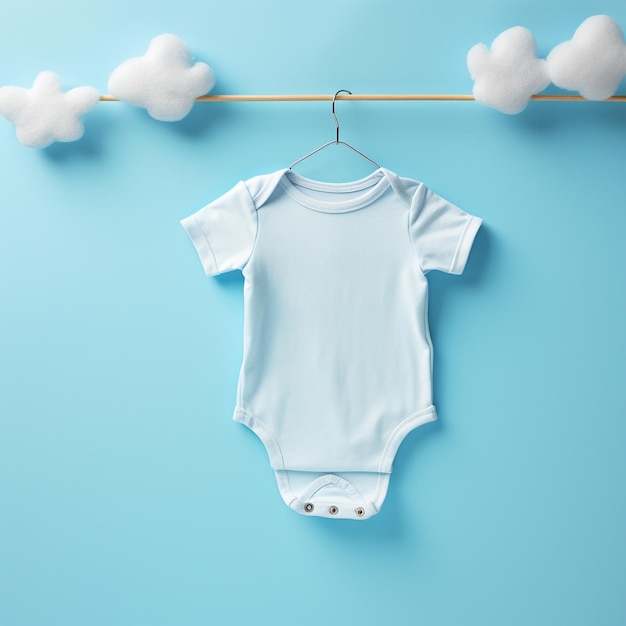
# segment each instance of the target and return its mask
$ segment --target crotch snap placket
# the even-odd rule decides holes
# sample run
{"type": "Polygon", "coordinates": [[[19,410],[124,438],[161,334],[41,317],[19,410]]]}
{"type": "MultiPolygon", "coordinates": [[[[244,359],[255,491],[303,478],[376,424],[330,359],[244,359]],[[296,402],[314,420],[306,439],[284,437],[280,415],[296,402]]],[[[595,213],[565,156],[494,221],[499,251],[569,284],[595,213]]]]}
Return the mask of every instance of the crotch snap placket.
{"type": "Polygon", "coordinates": [[[291,507],[301,514],[332,518],[351,519],[364,519],[377,512],[376,507],[370,502],[365,502],[358,490],[348,481],[336,474],[328,474],[320,477],[310,483],[300,496],[293,501],[291,507]]]}

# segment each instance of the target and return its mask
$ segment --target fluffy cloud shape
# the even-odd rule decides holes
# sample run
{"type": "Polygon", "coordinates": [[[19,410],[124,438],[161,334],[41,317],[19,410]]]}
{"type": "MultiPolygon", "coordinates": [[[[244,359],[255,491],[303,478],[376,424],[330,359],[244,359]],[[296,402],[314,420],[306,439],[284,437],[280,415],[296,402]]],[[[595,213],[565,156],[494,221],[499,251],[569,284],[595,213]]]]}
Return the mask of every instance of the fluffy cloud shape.
{"type": "Polygon", "coordinates": [[[626,46],[623,34],[617,23],[608,15],[596,15],[585,20],[576,30],[572,39],[556,46],[549,54],[547,58],[548,71],[552,82],[562,89],[577,91],[584,97],[590,100],[603,100],[613,96],[626,72],[626,46]]]}
{"type": "Polygon", "coordinates": [[[67,142],[78,140],[84,133],[84,127],[81,120],[81,116],[96,106],[101,98],[99,93],[94,87],[80,87],[63,92],[60,79],[54,72],[45,71],[38,75],[31,89],[12,86],[0,87],[0,114],[16,125],[16,136],[24,146],[42,148],[56,141],[67,142]]]}
{"type": "Polygon", "coordinates": [[[146,109],[153,118],[162,121],[179,121],[189,113],[197,97],[204,95],[211,90],[215,82],[213,70],[209,65],[201,62],[194,63],[186,44],[176,36],[169,34],[163,34],[153,39],[145,55],[129,59],[121,64],[111,73],[108,83],[108,89],[113,96],[129,104],[146,109]]]}
{"type": "Polygon", "coordinates": [[[467,54],[467,65],[471,76],[474,81],[473,93],[476,101],[505,113],[516,114],[524,110],[531,96],[545,89],[550,83],[545,60],[537,58],[535,38],[528,29],[518,26],[509,29],[500,34],[493,42],[490,50],[482,43],[475,45],[467,54]]]}

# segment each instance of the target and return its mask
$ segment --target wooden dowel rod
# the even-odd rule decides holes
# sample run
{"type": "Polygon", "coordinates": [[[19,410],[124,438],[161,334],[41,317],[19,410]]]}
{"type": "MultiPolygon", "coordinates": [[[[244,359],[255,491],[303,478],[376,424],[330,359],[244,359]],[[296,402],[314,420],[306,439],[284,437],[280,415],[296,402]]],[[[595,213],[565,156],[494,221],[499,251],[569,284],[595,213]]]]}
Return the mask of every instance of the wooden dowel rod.
{"type": "MultiPolygon", "coordinates": [[[[314,94],[297,94],[273,95],[208,95],[197,98],[196,102],[276,102],[280,101],[291,102],[318,101],[332,101],[334,95],[314,94]]],[[[344,94],[336,96],[336,100],[385,101],[475,101],[474,96],[467,94],[344,94]]],[[[548,94],[531,95],[531,100],[538,101],[565,101],[570,102],[575,101],[592,102],[578,95],[548,94]]],[[[617,95],[601,102],[626,102],[626,95],[617,95]]],[[[120,100],[110,95],[101,95],[100,100],[104,102],[115,102],[120,100]]]]}

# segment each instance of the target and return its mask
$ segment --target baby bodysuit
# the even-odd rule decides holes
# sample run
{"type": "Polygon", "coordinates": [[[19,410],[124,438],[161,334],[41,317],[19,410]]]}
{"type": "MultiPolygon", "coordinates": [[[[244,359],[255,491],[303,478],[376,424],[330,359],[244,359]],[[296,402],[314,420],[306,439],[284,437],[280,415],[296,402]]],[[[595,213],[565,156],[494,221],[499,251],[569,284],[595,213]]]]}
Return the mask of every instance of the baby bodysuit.
{"type": "Polygon", "coordinates": [[[208,276],[241,269],[244,277],[244,322],[243,353],[234,418],[254,431],[265,445],[284,502],[301,514],[338,518],[365,519],[379,512],[386,495],[394,457],[404,437],[413,429],[437,418],[432,396],[432,348],[427,319],[427,273],[432,270],[461,274],[481,221],[430,191],[424,184],[380,168],[362,180],[346,183],[330,183],[310,180],[287,169],[249,179],[182,221],[208,276]]]}

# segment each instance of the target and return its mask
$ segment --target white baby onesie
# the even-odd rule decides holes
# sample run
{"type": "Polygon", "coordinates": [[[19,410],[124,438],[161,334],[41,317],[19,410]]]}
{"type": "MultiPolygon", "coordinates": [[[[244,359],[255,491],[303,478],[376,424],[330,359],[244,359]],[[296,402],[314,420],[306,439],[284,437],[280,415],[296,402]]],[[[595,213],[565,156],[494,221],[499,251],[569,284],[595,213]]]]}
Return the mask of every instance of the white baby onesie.
{"type": "Polygon", "coordinates": [[[432,270],[461,274],[481,221],[428,190],[423,184],[380,168],[364,179],[348,183],[326,183],[307,179],[288,169],[244,181],[182,222],[198,253],[207,276],[240,269],[244,277],[244,349],[234,419],[251,428],[265,444],[283,501],[300,514],[363,520],[378,512],[385,498],[394,457],[403,438],[416,427],[436,419],[432,396],[432,349],[427,320],[427,273],[432,270]]]}

